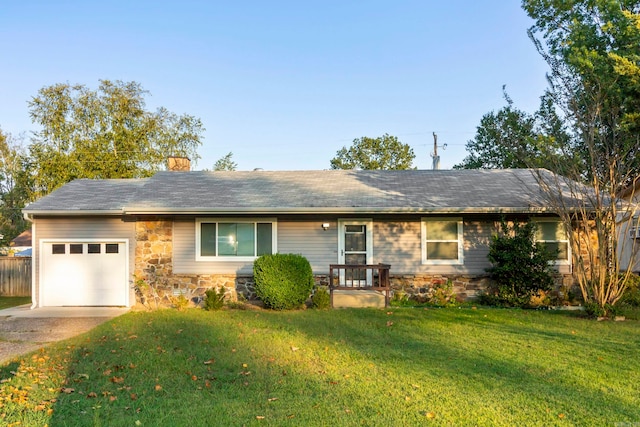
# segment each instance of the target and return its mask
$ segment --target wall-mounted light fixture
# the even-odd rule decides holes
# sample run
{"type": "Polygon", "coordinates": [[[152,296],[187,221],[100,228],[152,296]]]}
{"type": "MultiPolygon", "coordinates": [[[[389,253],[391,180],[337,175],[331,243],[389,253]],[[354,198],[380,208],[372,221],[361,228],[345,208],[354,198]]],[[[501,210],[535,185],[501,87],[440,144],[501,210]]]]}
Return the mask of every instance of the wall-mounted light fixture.
{"type": "Polygon", "coordinates": [[[330,227],[330,223],[323,223],[321,226],[323,230],[327,231],[330,227]]]}

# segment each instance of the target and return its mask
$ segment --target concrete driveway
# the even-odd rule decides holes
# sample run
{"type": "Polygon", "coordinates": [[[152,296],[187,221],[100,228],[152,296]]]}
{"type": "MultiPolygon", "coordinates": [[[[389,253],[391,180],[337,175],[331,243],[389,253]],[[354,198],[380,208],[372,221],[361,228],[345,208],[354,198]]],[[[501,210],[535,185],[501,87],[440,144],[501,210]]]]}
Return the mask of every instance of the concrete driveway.
{"type": "Polygon", "coordinates": [[[113,318],[128,312],[129,308],[109,307],[55,307],[39,308],[31,310],[29,305],[25,305],[2,310],[0,310],[0,364],[4,364],[24,354],[38,349],[51,343],[69,338],[88,331],[101,324],[113,318]]]}

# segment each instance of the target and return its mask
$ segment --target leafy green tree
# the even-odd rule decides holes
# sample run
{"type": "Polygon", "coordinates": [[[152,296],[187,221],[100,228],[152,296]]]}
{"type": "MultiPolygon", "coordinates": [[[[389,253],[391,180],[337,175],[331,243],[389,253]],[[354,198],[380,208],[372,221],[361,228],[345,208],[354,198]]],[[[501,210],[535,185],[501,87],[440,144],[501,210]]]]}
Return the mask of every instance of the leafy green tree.
{"type": "Polygon", "coordinates": [[[216,161],[214,165],[214,171],[233,171],[237,170],[237,163],[232,160],[233,153],[230,152],[224,156],[216,161]]]}
{"type": "Polygon", "coordinates": [[[536,168],[540,167],[554,170],[565,163],[557,160],[561,153],[561,144],[566,142],[568,137],[562,125],[550,104],[548,98],[544,98],[539,112],[533,115],[514,107],[512,100],[505,91],[504,96],[507,105],[496,112],[491,112],[484,115],[477,129],[475,137],[466,143],[466,149],[469,154],[460,164],[453,166],[457,169],[536,168]]]}
{"type": "Polygon", "coordinates": [[[580,159],[573,168],[566,170],[564,174],[575,181],[539,176],[539,181],[546,189],[550,205],[563,219],[567,228],[574,259],[574,274],[587,304],[596,304],[604,313],[620,300],[631,273],[628,269],[621,274],[615,250],[619,236],[628,232],[616,229],[616,221],[633,213],[611,201],[640,175],[640,46],[640,2],[627,0],[523,0],[522,6],[535,23],[529,30],[530,37],[550,68],[548,93],[561,115],[573,141],[563,148],[580,159]],[[561,195],[571,193],[583,202],[578,206],[566,206],[561,195]]]}
{"type": "Polygon", "coordinates": [[[365,137],[354,139],[353,144],[348,148],[344,147],[337,152],[335,157],[330,161],[331,169],[351,169],[378,170],[382,169],[389,170],[398,170],[413,169],[412,165],[415,155],[412,148],[407,144],[403,144],[394,136],[385,133],[383,136],[375,138],[365,137]]]}
{"type": "Polygon", "coordinates": [[[32,181],[34,198],[46,194],[65,183],[77,178],[132,178],[148,176],[163,168],[169,155],[184,156],[196,161],[199,157],[196,150],[201,144],[204,129],[200,120],[190,115],[177,115],[162,107],[153,112],[146,110],[145,97],[148,93],[138,82],[100,80],[98,90],[92,90],[83,85],[57,84],[43,88],[29,101],[30,115],[34,123],[41,126],[41,131],[35,132],[28,148],[28,168],[32,181]]]}
{"type": "Polygon", "coordinates": [[[4,245],[8,245],[9,242],[28,227],[28,226],[22,215],[21,211],[27,201],[27,193],[25,185],[25,175],[23,171],[24,153],[21,144],[10,135],[5,133],[0,128],[0,232],[3,236],[2,241],[4,245]]]}

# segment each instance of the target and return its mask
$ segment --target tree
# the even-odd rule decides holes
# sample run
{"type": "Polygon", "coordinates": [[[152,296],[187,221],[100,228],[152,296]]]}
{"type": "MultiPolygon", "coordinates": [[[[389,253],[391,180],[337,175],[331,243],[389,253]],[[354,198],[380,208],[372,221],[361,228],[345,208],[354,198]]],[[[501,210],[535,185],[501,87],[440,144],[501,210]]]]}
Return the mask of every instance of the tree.
{"type": "Polygon", "coordinates": [[[27,200],[27,193],[24,180],[25,176],[23,171],[24,155],[22,145],[9,134],[3,133],[0,128],[0,232],[3,236],[1,240],[5,246],[15,237],[28,227],[21,211],[25,205],[27,200]]]}
{"type": "Polygon", "coordinates": [[[557,157],[561,155],[559,147],[567,140],[567,136],[553,109],[549,104],[549,99],[544,97],[539,112],[533,115],[514,107],[512,99],[508,96],[503,85],[503,94],[507,105],[496,112],[491,112],[484,115],[477,129],[475,137],[467,142],[466,149],[469,154],[460,164],[454,166],[454,169],[480,169],[540,167],[552,169],[559,165],[563,165],[565,161],[558,161],[557,157]]]}
{"type": "Polygon", "coordinates": [[[237,163],[232,160],[233,153],[230,152],[224,156],[216,161],[214,165],[214,171],[235,171],[237,168],[237,163]]]}
{"type": "Polygon", "coordinates": [[[574,262],[574,274],[586,303],[604,315],[621,299],[631,271],[620,271],[616,251],[619,232],[615,222],[630,215],[628,208],[615,202],[620,192],[638,177],[640,170],[640,63],[640,3],[636,1],[582,0],[523,0],[523,7],[536,22],[529,30],[529,34],[539,52],[550,66],[548,92],[571,134],[572,142],[563,147],[566,153],[574,153],[581,159],[564,173],[569,179],[539,173],[538,180],[545,189],[550,205],[563,220],[570,240],[574,262]],[[568,204],[563,196],[569,193],[578,204],[568,204]]]}
{"type": "Polygon", "coordinates": [[[344,147],[336,152],[336,157],[330,160],[331,169],[351,169],[378,170],[382,169],[389,170],[404,170],[412,168],[412,163],[415,158],[414,150],[407,144],[403,144],[394,136],[384,134],[383,136],[375,138],[364,137],[354,139],[352,146],[348,148],[344,147]]]}
{"type": "Polygon", "coordinates": [[[145,110],[145,97],[148,93],[138,82],[100,80],[98,89],[94,91],[83,85],[57,84],[42,88],[29,103],[30,115],[34,123],[43,128],[34,134],[30,145],[27,165],[32,181],[32,198],[47,194],[65,183],[77,178],[132,178],[148,176],[163,168],[167,157],[171,155],[188,157],[196,162],[199,157],[196,150],[200,146],[204,129],[200,120],[187,114],[179,116],[162,107],[153,112],[145,110]]]}

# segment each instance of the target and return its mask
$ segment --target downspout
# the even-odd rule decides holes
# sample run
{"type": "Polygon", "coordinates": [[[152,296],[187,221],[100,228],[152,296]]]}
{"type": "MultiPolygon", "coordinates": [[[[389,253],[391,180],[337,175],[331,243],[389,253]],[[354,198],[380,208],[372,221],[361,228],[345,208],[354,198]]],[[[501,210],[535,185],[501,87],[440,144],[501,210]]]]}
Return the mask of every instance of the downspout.
{"type": "Polygon", "coordinates": [[[32,310],[37,308],[36,291],[36,264],[35,259],[37,258],[33,255],[40,252],[35,252],[36,245],[33,243],[37,242],[36,235],[36,225],[31,216],[26,213],[22,213],[25,220],[31,223],[32,235],[32,264],[31,268],[32,274],[32,304],[30,308],[32,310]]]}

